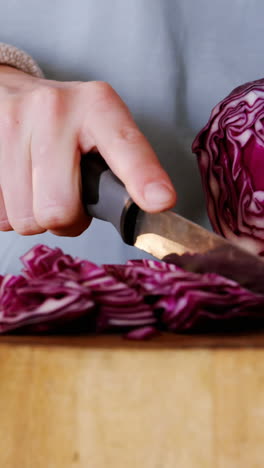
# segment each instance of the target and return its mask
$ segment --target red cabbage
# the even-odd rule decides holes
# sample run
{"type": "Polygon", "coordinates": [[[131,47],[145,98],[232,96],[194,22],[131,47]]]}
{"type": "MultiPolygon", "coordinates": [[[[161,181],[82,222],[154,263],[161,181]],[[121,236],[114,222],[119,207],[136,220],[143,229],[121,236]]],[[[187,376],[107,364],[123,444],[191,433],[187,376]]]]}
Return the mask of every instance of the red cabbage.
{"type": "Polygon", "coordinates": [[[207,124],[198,135],[193,144],[193,150],[197,155],[203,185],[206,197],[208,214],[213,228],[216,232],[238,243],[257,254],[263,255],[264,249],[264,78],[246,84],[237,88],[214,108],[207,124]]]}
{"type": "Polygon", "coordinates": [[[195,266],[196,271],[188,271],[182,267],[190,265],[189,257],[175,257],[167,261],[141,260],[128,261],[125,265],[108,265],[98,266],[88,261],[72,257],[63,253],[59,248],[53,249],[39,244],[22,257],[23,268],[20,276],[8,275],[0,277],[0,333],[18,330],[25,332],[79,331],[84,333],[107,332],[121,332],[131,339],[146,339],[161,331],[219,330],[221,326],[230,330],[234,327],[264,325],[264,294],[243,287],[231,279],[213,273],[199,272],[196,261],[190,264],[195,266]]]}

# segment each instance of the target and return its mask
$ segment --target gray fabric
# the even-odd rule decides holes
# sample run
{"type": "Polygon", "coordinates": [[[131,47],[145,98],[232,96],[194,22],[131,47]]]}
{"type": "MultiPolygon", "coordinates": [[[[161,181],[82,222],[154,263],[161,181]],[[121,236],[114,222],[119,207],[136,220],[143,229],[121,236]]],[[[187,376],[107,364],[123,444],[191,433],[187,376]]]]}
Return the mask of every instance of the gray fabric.
{"type": "MultiPolygon", "coordinates": [[[[119,93],[131,109],[139,125],[151,142],[172,178],[179,195],[177,211],[204,225],[208,225],[196,161],[191,152],[191,144],[197,132],[206,122],[213,106],[237,85],[264,76],[263,31],[264,3],[260,0],[130,0],[59,0],[47,1],[25,0],[1,1],[0,30],[0,40],[23,48],[37,60],[48,77],[60,80],[107,80],[119,93]]],[[[67,252],[99,262],[122,262],[127,258],[138,257],[137,251],[124,247],[113,228],[99,222],[94,222],[92,227],[77,239],[63,239],[47,234],[25,238],[12,233],[0,233],[0,255],[1,271],[14,271],[18,265],[17,257],[33,245],[39,242],[62,246],[67,252]]]]}

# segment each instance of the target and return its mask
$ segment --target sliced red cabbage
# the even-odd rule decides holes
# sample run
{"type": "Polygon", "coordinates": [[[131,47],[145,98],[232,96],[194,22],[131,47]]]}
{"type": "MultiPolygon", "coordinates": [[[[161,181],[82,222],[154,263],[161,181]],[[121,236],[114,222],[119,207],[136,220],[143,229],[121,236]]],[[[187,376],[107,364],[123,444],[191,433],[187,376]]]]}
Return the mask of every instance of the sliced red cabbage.
{"type": "MultiPolygon", "coordinates": [[[[0,277],[0,333],[16,330],[30,332],[77,331],[85,333],[106,332],[121,332],[131,339],[147,339],[162,331],[170,331],[207,330],[225,328],[230,330],[244,325],[257,326],[264,324],[264,295],[241,286],[234,281],[214,273],[198,272],[201,264],[194,261],[194,272],[183,269],[185,258],[186,266],[190,270],[190,258],[174,256],[169,261],[139,260],[130,261],[123,265],[110,265],[98,266],[90,262],[66,255],[59,249],[53,249],[39,244],[22,257],[23,268],[20,276],[8,275],[0,277]]],[[[248,270],[244,275],[250,275],[248,270]]]]}
{"type": "Polygon", "coordinates": [[[198,161],[207,203],[208,214],[215,231],[256,253],[263,255],[264,249],[264,78],[243,85],[234,90],[214,108],[207,124],[200,132],[193,143],[193,151],[198,155],[198,161]]]}

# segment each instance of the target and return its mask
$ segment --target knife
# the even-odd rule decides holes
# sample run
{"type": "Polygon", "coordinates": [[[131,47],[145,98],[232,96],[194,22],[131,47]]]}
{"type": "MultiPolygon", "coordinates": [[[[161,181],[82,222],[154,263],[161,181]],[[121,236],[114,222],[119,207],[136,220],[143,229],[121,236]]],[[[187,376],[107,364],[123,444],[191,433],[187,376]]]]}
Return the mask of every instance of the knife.
{"type": "Polygon", "coordinates": [[[177,255],[185,258],[184,254],[203,254],[197,257],[199,261],[184,261],[183,265],[185,269],[200,271],[205,264],[205,255],[208,260],[206,270],[228,277],[245,286],[245,277],[249,276],[245,273],[250,272],[250,277],[246,280],[246,285],[250,284],[254,291],[264,293],[264,263],[263,259],[218,235],[171,211],[152,214],[143,211],[134,203],[122,182],[115,176],[99,153],[88,153],[81,156],[82,199],[87,215],[112,223],[119,233],[126,244],[134,246],[161,260],[177,255]],[[217,262],[211,260],[217,257],[217,262]]]}

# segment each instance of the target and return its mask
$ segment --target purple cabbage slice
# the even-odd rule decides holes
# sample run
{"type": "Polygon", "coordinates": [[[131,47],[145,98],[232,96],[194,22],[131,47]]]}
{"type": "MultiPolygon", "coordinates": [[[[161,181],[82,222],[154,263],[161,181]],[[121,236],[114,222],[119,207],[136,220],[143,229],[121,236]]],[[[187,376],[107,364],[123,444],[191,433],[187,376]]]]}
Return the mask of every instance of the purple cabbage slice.
{"type": "MultiPolygon", "coordinates": [[[[98,266],[88,261],[66,255],[58,248],[54,249],[41,245],[37,245],[22,257],[23,268],[20,275],[8,275],[0,277],[0,333],[14,331],[36,333],[50,333],[63,331],[85,333],[121,333],[131,339],[148,339],[162,331],[179,332],[188,331],[233,330],[242,327],[258,327],[264,325],[264,294],[250,290],[232,280],[211,272],[206,272],[206,264],[200,259],[174,256],[167,261],[143,260],[132,260],[123,265],[108,265],[98,266]]],[[[251,275],[249,271],[244,271],[245,276],[251,275]]]]}
{"type": "Polygon", "coordinates": [[[213,229],[218,233],[257,254],[263,255],[264,251],[264,78],[242,85],[235,89],[213,109],[207,125],[200,132],[193,143],[193,152],[197,154],[200,171],[207,204],[207,210],[213,229]]]}

